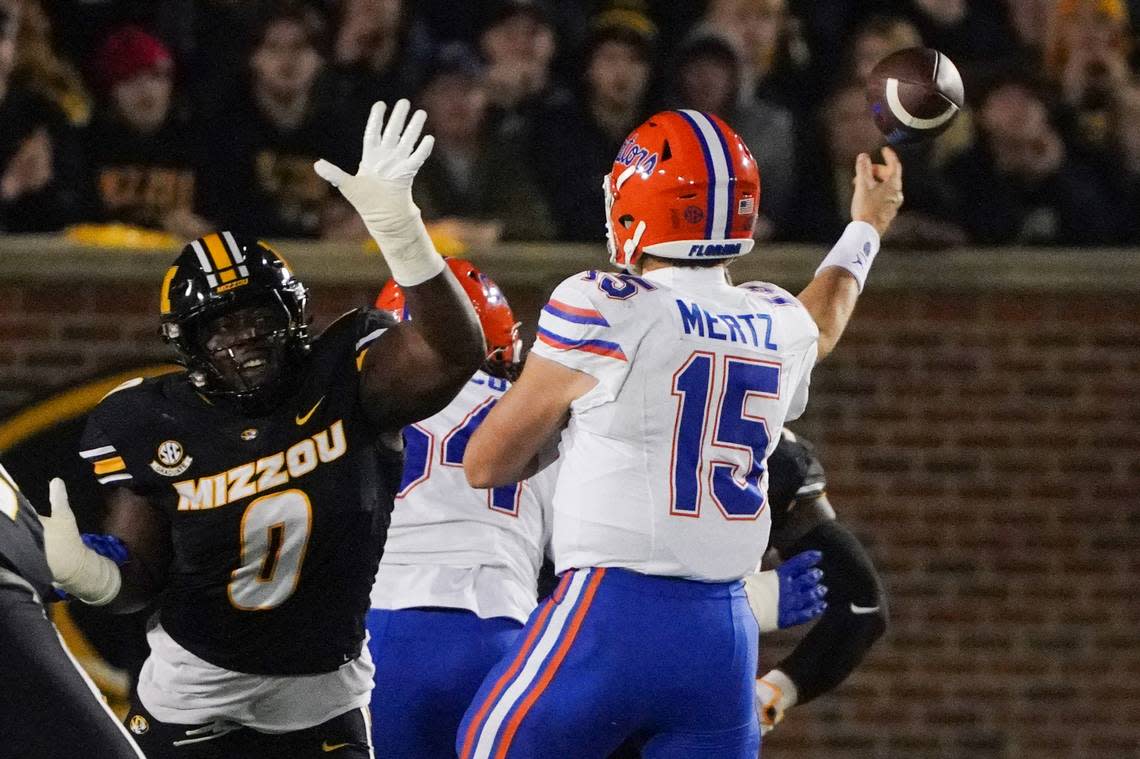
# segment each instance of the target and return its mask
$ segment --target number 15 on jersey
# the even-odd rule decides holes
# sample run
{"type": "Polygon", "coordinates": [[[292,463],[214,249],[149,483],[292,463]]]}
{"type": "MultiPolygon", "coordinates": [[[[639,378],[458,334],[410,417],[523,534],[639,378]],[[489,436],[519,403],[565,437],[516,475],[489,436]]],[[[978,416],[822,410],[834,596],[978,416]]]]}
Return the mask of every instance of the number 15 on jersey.
{"type": "Polygon", "coordinates": [[[779,399],[781,365],[775,362],[735,356],[718,356],[713,352],[694,351],[673,376],[671,392],[677,403],[672,452],[670,513],[677,516],[700,517],[702,504],[709,497],[727,520],[754,520],[764,511],[765,495],[759,483],[764,471],[765,452],[771,438],[766,418],[748,413],[749,401],[755,398],[779,399]]]}

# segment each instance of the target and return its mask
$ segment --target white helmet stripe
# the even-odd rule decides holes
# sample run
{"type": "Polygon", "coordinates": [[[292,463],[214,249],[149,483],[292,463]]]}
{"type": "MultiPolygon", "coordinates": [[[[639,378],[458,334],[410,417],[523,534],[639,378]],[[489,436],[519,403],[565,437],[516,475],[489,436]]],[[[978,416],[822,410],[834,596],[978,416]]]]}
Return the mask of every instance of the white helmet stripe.
{"type": "Polygon", "coordinates": [[[244,262],[245,258],[240,248],[229,231],[223,231],[222,236],[225,242],[233,262],[237,264],[244,262]]]}
{"type": "Polygon", "coordinates": [[[731,219],[729,190],[731,158],[727,153],[718,135],[716,127],[706,115],[698,111],[686,109],[680,112],[688,116],[697,129],[707,155],[711,160],[713,175],[710,179],[713,185],[712,207],[707,210],[712,220],[712,233],[715,239],[728,239],[729,225],[731,219]]]}
{"type": "Polygon", "coordinates": [[[196,254],[200,264],[202,271],[208,273],[213,271],[213,267],[211,262],[199,240],[193,240],[191,245],[196,254]]]}
{"type": "Polygon", "coordinates": [[[213,268],[209,258],[198,240],[193,240],[191,245],[195,252],[204,273],[206,273],[208,283],[210,287],[218,287],[218,282],[217,276],[213,273],[213,268]]]}

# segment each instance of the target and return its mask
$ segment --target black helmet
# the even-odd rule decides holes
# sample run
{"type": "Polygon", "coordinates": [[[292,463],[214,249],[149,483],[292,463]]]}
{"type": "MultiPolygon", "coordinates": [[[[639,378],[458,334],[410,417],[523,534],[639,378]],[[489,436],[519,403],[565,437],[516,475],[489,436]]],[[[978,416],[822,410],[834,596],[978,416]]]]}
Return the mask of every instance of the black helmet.
{"type": "MultiPolygon", "coordinates": [[[[204,345],[209,336],[203,332],[209,322],[222,315],[241,309],[266,305],[280,310],[282,327],[256,337],[283,347],[286,360],[302,357],[308,349],[307,289],[293,274],[286,262],[264,242],[225,231],[207,235],[187,244],[164,277],[160,298],[161,328],[164,339],[176,348],[193,384],[202,393],[235,397],[240,402],[263,401],[276,382],[255,386],[227,383],[204,345]]],[[[279,368],[273,379],[280,380],[284,374],[279,368]]]]}

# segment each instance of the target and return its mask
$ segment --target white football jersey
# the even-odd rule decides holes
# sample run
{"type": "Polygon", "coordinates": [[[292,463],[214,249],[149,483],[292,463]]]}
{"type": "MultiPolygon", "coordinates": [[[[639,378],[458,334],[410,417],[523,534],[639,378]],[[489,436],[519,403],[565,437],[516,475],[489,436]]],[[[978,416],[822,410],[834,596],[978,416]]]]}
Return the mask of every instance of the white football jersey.
{"type": "Polygon", "coordinates": [[[598,385],[571,404],[571,419],[561,441],[561,464],[554,493],[552,550],[558,573],[574,567],[615,566],[650,574],[710,581],[735,580],[757,569],[768,542],[770,515],[766,506],[766,457],[777,445],[782,425],[804,411],[819,331],[803,305],[785,290],[761,282],[732,288],[720,268],[667,267],[639,277],[590,271],[567,279],[554,291],[540,318],[534,354],[594,376],[598,385]]]}
{"type": "MultiPolygon", "coordinates": [[[[443,411],[405,429],[405,467],[371,601],[373,608],[394,609],[427,606],[467,609],[484,618],[507,616],[524,622],[536,604],[536,583],[546,540],[542,508],[535,493],[540,484],[528,482],[488,490],[469,487],[462,466],[463,455],[471,435],[510,384],[480,371],[468,383],[443,411]]],[[[557,476],[553,467],[538,477],[557,476]]]]}

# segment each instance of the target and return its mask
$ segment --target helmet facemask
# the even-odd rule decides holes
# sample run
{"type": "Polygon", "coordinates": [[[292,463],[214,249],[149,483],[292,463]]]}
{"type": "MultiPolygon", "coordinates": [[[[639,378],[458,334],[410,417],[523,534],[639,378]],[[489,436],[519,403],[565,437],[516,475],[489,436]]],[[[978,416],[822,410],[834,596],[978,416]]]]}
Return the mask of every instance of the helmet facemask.
{"type": "Polygon", "coordinates": [[[301,344],[295,322],[277,293],[271,292],[262,300],[219,311],[208,312],[192,320],[187,326],[186,344],[190,380],[198,390],[207,395],[234,398],[247,411],[257,410],[276,398],[287,383],[287,367],[301,344]]]}

